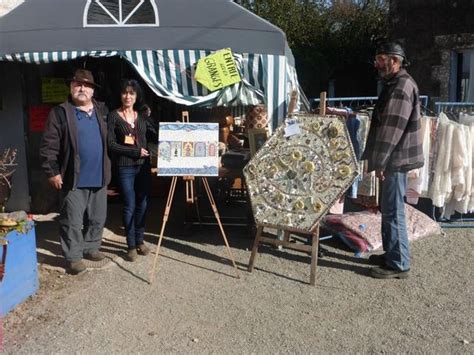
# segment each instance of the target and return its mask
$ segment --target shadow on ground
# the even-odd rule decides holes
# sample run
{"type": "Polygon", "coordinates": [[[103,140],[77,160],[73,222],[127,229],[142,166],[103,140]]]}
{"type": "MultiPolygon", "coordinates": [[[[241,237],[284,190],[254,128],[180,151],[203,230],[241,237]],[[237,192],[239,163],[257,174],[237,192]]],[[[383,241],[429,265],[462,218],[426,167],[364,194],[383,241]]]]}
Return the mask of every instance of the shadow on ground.
{"type": "MultiPolygon", "coordinates": [[[[169,217],[164,232],[162,247],[187,255],[209,260],[228,265],[229,261],[225,247],[220,255],[204,251],[201,245],[225,245],[223,238],[207,198],[200,193],[196,194],[198,198],[195,206],[187,207],[183,187],[178,185],[169,213],[169,217]]],[[[249,251],[249,259],[255,235],[255,230],[248,205],[243,201],[230,201],[216,197],[216,202],[228,242],[232,248],[249,251]]],[[[58,234],[58,214],[36,216],[36,225],[38,262],[46,267],[64,271],[65,265],[58,234]]],[[[106,255],[108,259],[98,263],[87,261],[88,267],[98,268],[125,256],[127,247],[122,226],[122,204],[119,198],[115,197],[108,200],[108,215],[103,237],[102,250],[106,255]]],[[[366,268],[360,266],[366,265],[366,260],[348,255],[346,247],[337,240],[333,239],[328,241],[321,242],[318,266],[347,270],[360,274],[367,274],[366,268]],[[333,250],[341,249],[341,253],[327,251],[326,244],[333,250]]],[[[145,237],[145,241],[155,246],[157,245],[163,221],[167,196],[150,198],[145,237]]],[[[268,254],[304,263],[310,264],[310,255],[303,253],[287,252],[283,250],[268,246],[262,246],[258,249],[260,254],[268,254]]],[[[294,237],[295,242],[309,242],[304,238],[294,237]]],[[[247,270],[247,264],[237,263],[238,268],[247,270]]],[[[274,273],[273,270],[266,271],[262,271],[274,273]]],[[[256,267],[258,270],[258,257],[256,267]]]]}

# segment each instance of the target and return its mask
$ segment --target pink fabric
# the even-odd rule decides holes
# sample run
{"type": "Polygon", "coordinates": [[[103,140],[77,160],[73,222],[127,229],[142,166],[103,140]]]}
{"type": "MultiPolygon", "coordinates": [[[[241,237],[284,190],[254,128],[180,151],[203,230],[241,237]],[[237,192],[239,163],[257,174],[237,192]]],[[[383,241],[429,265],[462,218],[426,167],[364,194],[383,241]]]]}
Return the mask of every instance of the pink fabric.
{"type": "Polygon", "coordinates": [[[338,200],[340,201],[335,202],[333,206],[330,208],[329,213],[334,214],[341,214],[343,213],[344,205],[344,195],[338,200]]]}
{"type": "Polygon", "coordinates": [[[360,235],[349,230],[343,225],[339,223],[340,221],[338,216],[330,215],[326,217],[326,221],[330,223],[325,224],[331,231],[339,233],[339,236],[342,237],[344,242],[351,248],[357,251],[361,252],[365,252],[371,250],[368,244],[360,235]],[[333,219],[330,217],[335,217],[333,219]]]}
{"type": "MultiPolygon", "coordinates": [[[[346,213],[341,215],[328,215],[323,220],[324,226],[331,230],[344,234],[352,243],[356,251],[363,252],[378,249],[382,247],[381,229],[381,213],[363,212],[346,213]],[[354,242],[357,237],[360,241],[354,242]]],[[[427,236],[441,234],[441,229],[439,225],[429,217],[406,203],[405,205],[407,228],[409,240],[413,241],[427,236]]]]}

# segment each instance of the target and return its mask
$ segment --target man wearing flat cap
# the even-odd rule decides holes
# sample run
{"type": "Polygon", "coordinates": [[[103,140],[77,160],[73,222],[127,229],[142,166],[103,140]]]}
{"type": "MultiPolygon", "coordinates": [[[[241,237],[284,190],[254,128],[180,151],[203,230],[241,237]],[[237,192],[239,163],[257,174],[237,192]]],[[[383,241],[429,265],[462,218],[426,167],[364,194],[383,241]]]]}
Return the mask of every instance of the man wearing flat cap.
{"type": "Polygon", "coordinates": [[[407,278],[410,268],[410,253],[406,223],[404,198],[406,192],[407,172],[423,166],[422,138],[420,128],[420,116],[419,93],[417,85],[404,68],[408,65],[404,50],[398,43],[391,42],[378,45],[375,58],[374,65],[383,81],[384,85],[374,110],[366,148],[363,155],[363,159],[367,159],[369,171],[375,171],[382,184],[380,207],[382,215],[382,238],[384,254],[369,256],[369,263],[379,266],[370,270],[370,276],[377,278],[407,278]]]}
{"type": "Polygon", "coordinates": [[[77,69],[70,81],[70,95],[67,101],[53,108],[49,115],[43,135],[40,150],[43,168],[52,187],[61,191],[60,230],[61,245],[67,262],[67,271],[72,274],[78,274],[86,270],[83,258],[95,261],[104,260],[104,256],[99,250],[101,245],[103,229],[105,223],[107,210],[107,187],[111,177],[110,162],[107,152],[107,135],[106,118],[108,111],[104,104],[98,102],[93,99],[94,91],[97,85],[91,72],[84,69],[77,69]]]}

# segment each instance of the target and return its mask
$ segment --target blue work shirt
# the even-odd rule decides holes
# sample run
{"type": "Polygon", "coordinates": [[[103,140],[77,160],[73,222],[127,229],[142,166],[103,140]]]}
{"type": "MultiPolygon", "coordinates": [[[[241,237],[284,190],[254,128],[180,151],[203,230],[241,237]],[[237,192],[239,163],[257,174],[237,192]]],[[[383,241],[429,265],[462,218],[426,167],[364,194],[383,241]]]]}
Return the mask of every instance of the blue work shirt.
{"type": "Polygon", "coordinates": [[[80,171],[77,188],[86,188],[103,187],[103,144],[98,119],[94,109],[90,116],[85,112],[75,108],[75,113],[77,120],[77,124],[78,132],[77,136],[78,140],[78,149],[80,160],[80,171]]]}

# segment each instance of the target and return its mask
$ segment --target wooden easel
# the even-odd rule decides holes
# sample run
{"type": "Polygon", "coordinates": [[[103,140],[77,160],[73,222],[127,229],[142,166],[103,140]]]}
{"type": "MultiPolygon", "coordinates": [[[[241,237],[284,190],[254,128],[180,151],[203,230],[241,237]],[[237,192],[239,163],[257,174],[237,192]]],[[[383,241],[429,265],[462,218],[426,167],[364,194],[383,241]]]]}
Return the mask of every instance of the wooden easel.
{"type": "Polygon", "coordinates": [[[316,271],[318,256],[319,232],[319,223],[311,232],[301,231],[287,227],[283,228],[269,225],[258,224],[256,235],[248,267],[249,272],[253,271],[256,256],[258,252],[258,246],[261,244],[267,244],[275,246],[281,246],[290,249],[310,253],[311,257],[310,276],[310,284],[314,286],[315,284],[316,271]],[[310,235],[312,240],[311,245],[307,245],[290,242],[289,238],[291,233],[310,235]],[[283,230],[284,234],[283,241],[276,238],[271,238],[264,235],[263,231],[265,227],[268,227],[283,230]]]}
{"type": "MultiPolygon", "coordinates": [[[[150,278],[149,283],[152,284],[154,280],[155,276],[157,262],[166,224],[167,223],[172,204],[178,176],[173,176],[172,179],[164,213],[162,225],[155,255],[150,273],[150,278]]],[[[208,182],[206,177],[201,177],[204,186],[217,222],[228,252],[229,257],[235,270],[237,278],[240,278],[239,272],[225,234],[220,218],[219,213],[208,182]]],[[[195,176],[184,176],[183,179],[186,185],[186,203],[194,203],[194,186],[195,176]]],[[[189,122],[189,113],[185,110],[182,114],[182,122],[189,122]]]]}
{"type": "Polygon", "coordinates": [[[325,92],[321,92],[320,95],[320,99],[319,114],[322,115],[326,115],[326,97],[327,93],[325,92]]]}
{"type": "Polygon", "coordinates": [[[291,116],[295,110],[298,98],[298,91],[295,89],[293,89],[288,107],[288,115],[291,116]]]}
{"type": "MultiPolygon", "coordinates": [[[[314,286],[316,277],[316,271],[318,256],[319,234],[319,223],[310,231],[302,231],[295,228],[267,225],[261,224],[257,224],[257,230],[248,267],[249,272],[253,271],[256,256],[258,252],[258,248],[260,244],[267,244],[275,246],[281,246],[290,249],[305,252],[311,254],[310,279],[310,284],[314,286]],[[291,233],[301,235],[301,234],[310,236],[311,240],[311,245],[307,245],[290,242],[290,237],[291,233]],[[279,240],[276,236],[272,238],[264,236],[264,227],[269,227],[275,229],[284,231],[283,240],[279,240]]],[[[324,115],[326,111],[326,92],[322,92],[320,96],[320,114],[324,115]]],[[[291,116],[296,105],[297,95],[296,91],[293,91],[290,102],[288,115],[291,116]]]]}

